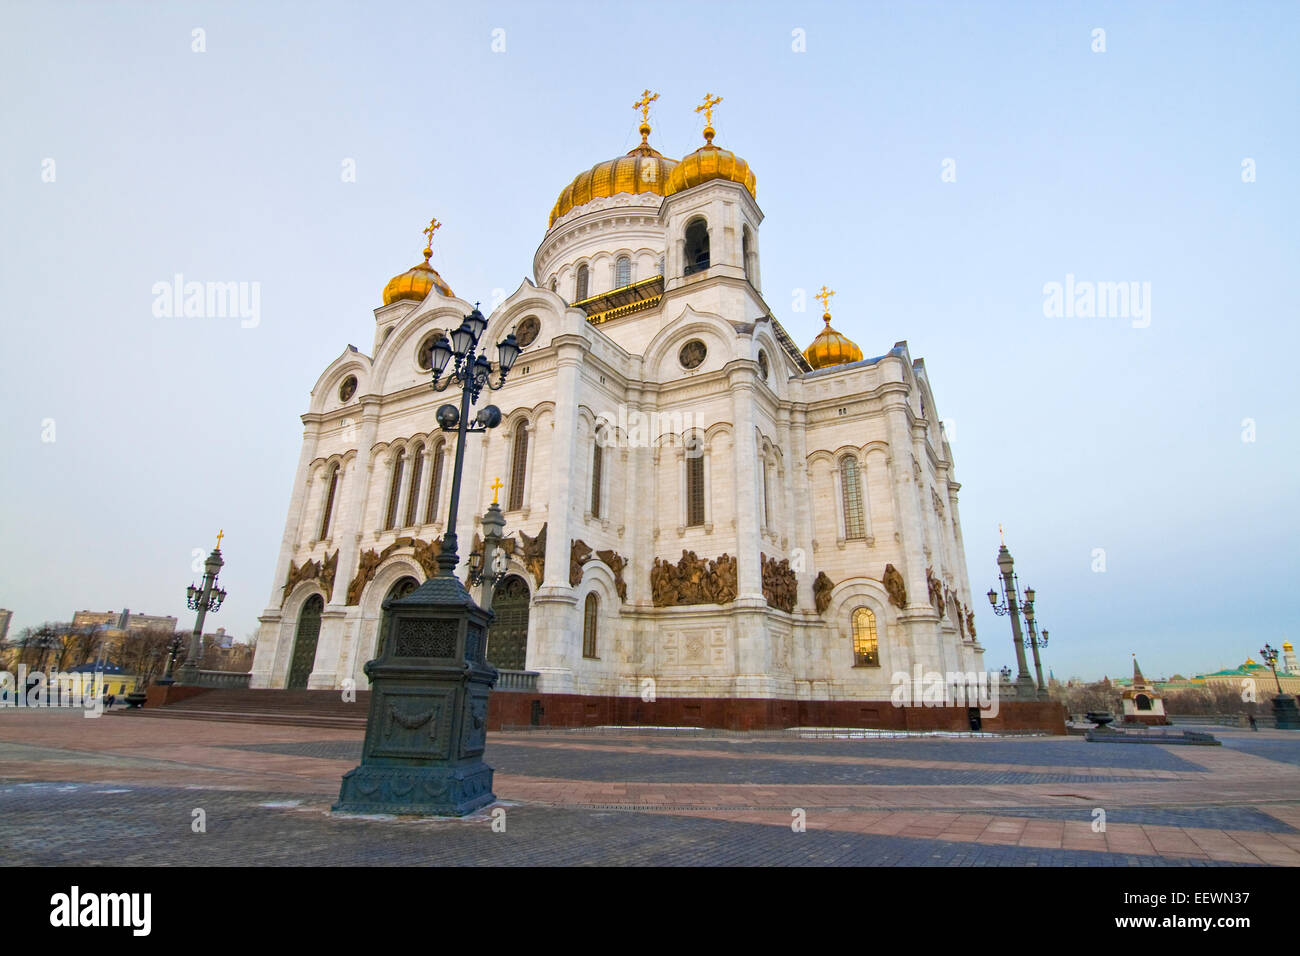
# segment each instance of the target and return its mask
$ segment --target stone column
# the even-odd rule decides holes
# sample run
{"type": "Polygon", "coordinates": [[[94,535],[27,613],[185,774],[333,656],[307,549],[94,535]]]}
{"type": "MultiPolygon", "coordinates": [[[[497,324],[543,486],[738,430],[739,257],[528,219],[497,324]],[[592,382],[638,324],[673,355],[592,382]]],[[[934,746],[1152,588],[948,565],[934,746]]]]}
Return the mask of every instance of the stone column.
{"type": "Polygon", "coordinates": [[[574,588],[568,582],[571,540],[578,525],[580,497],[572,492],[583,485],[576,440],[578,428],[578,397],[581,364],[587,344],[581,335],[564,334],[552,341],[557,350],[555,404],[548,486],[547,537],[545,579],[534,595],[534,609],[537,615],[535,655],[529,666],[540,673],[539,686],[547,692],[573,692],[572,660],[579,652],[580,628],[576,628],[574,588]]]}
{"type": "Polygon", "coordinates": [[[305,422],[305,428],[285,523],[279,555],[276,562],[271,591],[267,607],[259,618],[258,645],[252,668],[250,687],[262,688],[271,687],[275,661],[281,636],[281,610],[284,584],[294,555],[307,503],[309,489],[307,483],[311,462],[316,456],[320,433],[320,423],[314,420],[305,422]]]}

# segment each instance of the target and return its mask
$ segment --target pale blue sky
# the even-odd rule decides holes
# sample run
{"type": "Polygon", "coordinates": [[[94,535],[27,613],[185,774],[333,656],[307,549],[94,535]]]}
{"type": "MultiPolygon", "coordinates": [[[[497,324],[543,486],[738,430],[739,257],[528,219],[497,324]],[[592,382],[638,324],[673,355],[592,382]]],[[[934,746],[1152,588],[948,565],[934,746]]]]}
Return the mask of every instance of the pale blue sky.
{"type": "Polygon", "coordinates": [[[1216,669],[1296,634],[1296,419],[1298,7],[1295,3],[1059,4],[353,4],[4,3],[0,52],[1,299],[6,387],[0,420],[0,605],[15,610],[13,630],[90,607],[182,616],[192,554],[224,527],[228,602],[210,622],[245,637],[268,600],[310,387],[349,342],[368,352],[383,283],[418,260],[424,223],[442,219],[433,262],[460,296],[487,301],[527,275],[554,199],[574,174],[637,143],[635,101],[645,86],[658,91],[651,143],[677,157],[699,144],[698,104],[706,90],[726,98],[716,113],[717,142],[747,158],[757,175],[765,297],[801,345],[821,326],[817,311],[792,312],[794,289],[835,288],[835,325],[875,356],[903,338],[929,368],[941,416],[950,422],[978,627],[990,670],[1013,659],[1008,627],[979,596],[994,582],[999,521],[1053,639],[1045,660],[1059,677],[1126,674],[1135,650],[1148,676],[1216,669]],[[152,286],[178,273],[195,280],[261,282],[261,321],[154,318],[152,286]],[[1043,285],[1075,279],[1151,283],[1151,321],[1044,317],[1043,285]],[[193,28],[206,30],[206,53],[191,52],[193,28]],[[344,159],[356,160],[357,182],[340,182],[344,159]],[[1242,159],[1255,160],[1258,181],[1242,183],[1242,159]],[[1093,573],[1093,548],[1106,549],[1106,573],[1093,573]],[[1257,441],[1241,441],[1245,418],[1256,420],[1257,441]],[[806,31],[807,52],[791,50],[794,29],[806,31]],[[1105,29],[1106,52],[1091,51],[1096,27],[1105,29]],[[955,160],[956,182],[940,181],[946,158],[955,160]],[[43,420],[55,419],[55,442],[42,442],[43,420]],[[495,28],[505,30],[505,53],[491,51],[495,28]],[[42,182],[42,162],[52,157],[57,179],[42,182]]]}

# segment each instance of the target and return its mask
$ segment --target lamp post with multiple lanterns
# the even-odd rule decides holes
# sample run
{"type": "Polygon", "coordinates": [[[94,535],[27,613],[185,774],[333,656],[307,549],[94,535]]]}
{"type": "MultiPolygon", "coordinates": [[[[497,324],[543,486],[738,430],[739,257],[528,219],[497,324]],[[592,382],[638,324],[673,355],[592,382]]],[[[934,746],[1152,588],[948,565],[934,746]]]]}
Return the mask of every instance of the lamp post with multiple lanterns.
{"type": "MultiPolygon", "coordinates": [[[[226,596],[226,591],[217,586],[217,577],[224,564],[220,548],[221,540],[224,536],[224,530],[217,535],[217,544],[204,563],[205,571],[201,586],[190,585],[187,589],[187,606],[197,612],[187,657],[177,674],[176,682],[185,685],[198,685],[200,677],[199,672],[202,655],[202,635],[206,613],[218,611],[226,596]]],[[[160,684],[173,684],[172,673],[173,655],[169,660],[168,669],[160,684]]]]}
{"type": "MultiPolygon", "coordinates": [[[[488,323],[477,307],[451,335],[438,340],[432,348],[432,388],[438,393],[458,384],[461,402],[439,406],[435,416],[442,431],[457,435],[448,520],[437,561],[439,572],[406,596],[387,600],[383,605],[385,641],[378,657],[364,664],[371,686],[370,707],[361,763],[343,778],[335,811],[462,816],[493,802],[493,769],[484,762],[488,700],[498,675],[485,656],[490,610],[476,603],[454,571],[459,562],[456,533],[466,436],[498,426],[502,416],[496,405],[485,405],[470,423],[470,410],[484,389],[502,389],[521,350],[512,332],[499,343],[496,370],[477,346],[488,323]]],[[[495,502],[484,517],[485,543],[483,554],[471,556],[471,581],[485,584],[484,595],[505,567],[503,552],[498,550],[504,520],[495,502]]]]}
{"type": "MultiPolygon", "coordinates": [[[[1003,541],[998,552],[997,562],[1001,576],[1002,602],[998,601],[999,593],[991,588],[987,593],[992,609],[1000,616],[1009,616],[1012,627],[1018,672],[1015,684],[1017,700],[1035,700],[1040,696],[1040,692],[1028,670],[1025,648],[1025,640],[1021,629],[1018,581],[1014,571],[1014,561],[1003,541]]],[[[1026,596],[1029,602],[1031,616],[1033,592],[1031,588],[1026,596]]],[[[1035,645],[1035,659],[1037,663],[1037,649],[1035,645]]],[[[1039,671],[1041,683],[1041,667],[1039,671]]]]}
{"type": "Polygon", "coordinates": [[[1267,643],[1259,652],[1272,671],[1279,693],[1272,699],[1272,707],[1276,722],[1276,727],[1280,729],[1300,729],[1300,709],[1294,696],[1286,694],[1283,690],[1277,670],[1276,665],[1279,655],[1277,650],[1267,643]]]}

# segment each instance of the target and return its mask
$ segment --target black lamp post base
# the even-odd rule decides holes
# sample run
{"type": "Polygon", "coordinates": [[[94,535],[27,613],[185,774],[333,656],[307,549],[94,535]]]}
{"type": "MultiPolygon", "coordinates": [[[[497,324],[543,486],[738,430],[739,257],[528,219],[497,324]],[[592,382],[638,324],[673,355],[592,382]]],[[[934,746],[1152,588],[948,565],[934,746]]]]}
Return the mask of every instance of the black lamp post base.
{"type": "Polygon", "coordinates": [[[464,816],[494,802],[496,798],[492,791],[493,769],[481,760],[472,764],[455,767],[392,767],[360,766],[344,775],[339,800],[332,808],[335,812],[464,816]]]}
{"type": "Polygon", "coordinates": [[[1272,707],[1276,720],[1276,728],[1281,729],[1300,729],[1300,712],[1297,708],[1297,702],[1294,696],[1286,694],[1280,694],[1272,699],[1272,707]]]}

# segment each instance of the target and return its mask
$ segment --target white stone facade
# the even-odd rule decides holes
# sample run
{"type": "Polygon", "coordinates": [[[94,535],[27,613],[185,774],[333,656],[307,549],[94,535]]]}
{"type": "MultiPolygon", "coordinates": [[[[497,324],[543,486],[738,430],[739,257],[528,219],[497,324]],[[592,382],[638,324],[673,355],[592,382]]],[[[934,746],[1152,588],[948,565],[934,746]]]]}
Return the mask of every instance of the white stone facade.
{"type": "MultiPolygon", "coordinates": [[[[972,600],[965,562],[953,466],[923,366],[902,341],[877,358],[811,372],[760,296],[758,231],[763,215],[744,185],[715,179],[673,195],[619,195],[577,207],[552,225],[534,258],[534,275],[492,313],[483,339],[493,360],[496,342],[531,315],[541,331],[520,357],[505,388],[482,395],[504,412],[500,428],[468,437],[458,523],[462,567],[498,476],[508,534],[547,532],[544,580],[536,580],[516,551],[510,567],[529,587],[526,669],[537,672],[541,692],[636,696],[652,677],[656,696],[888,700],[892,676],[921,664],[926,671],[983,671],[983,651],[964,622],[972,600]],[[707,561],[726,554],[737,558],[736,597],[728,603],[655,607],[650,572],[656,557],[675,564],[685,550],[707,561]],[[663,294],[655,306],[597,323],[572,306],[578,266],[587,265],[589,297],[618,288],[618,258],[630,258],[632,283],[664,274],[663,294]],[[789,560],[798,577],[797,604],[791,614],[770,606],[764,596],[759,555],[789,560]],[[623,556],[626,600],[620,600],[614,572],[600,559],[585,562],[578,585],[569,583],[572,541],[623,556]],[[871,610],[878,630],[878,665],[856,666],[851,623],[858,608],[871,610]],[[689,221],[707,220],[710,267],[686,275],[682,240],[689,221]],[[691,440],[704,454],[703,523],[689,521],[687,466],[691,440]],[[842,481],[852,460],[861,479],[861,527],[850,527],[842,481]],[[515,439],[521,429],[529,436],[519,507],[511,507],[515,439]],[[887,564],[899,570],[906,588],[906,607],[895,606],[882,582],[887,564]],[[587,595],[596,595],[595,655],[583,656],[587,595]],[[599,503],[593,514],[593,478],[597,425],[604,424],[599,503]],[[813,582],[822,571],[834,582],[824,614],[817,612],[813,582]],[[705,360],[688,371],[679,359],[683,344],[703,342],[705,360]],[[944,614],[930,601],[927,568],[940,583],[944,614]],[[655,413],[670,434],[639,427],[655,413]]],[[[456,329],[473,305],[432,291],[424,302],[399,301],[377,309],[373,357],[349,347],[321,374],[312,395],[269,605],[261,618],[252,687],[286,687],[300,615],[315,594],[324,604],[309,681],[310,688],[367,687],[363,666],[376,649],[381,602],[399,579],[425,577],[412,545],[393,546],[403,538],[435,543],[446,522],[455,441],[447,443],[436,482],[437,410],[454,392],[435,393],[416,353],[431,331],[456,329]],[[337,556],[332,596],[317,577],[302,579],[282,594],[291,569],[337,556]],[[389,552],[352,605],[347,593],[364,554],[389,552]],[[404,461],[393,528],[387,528],[394,461],[400,450],[404,461]],[[337,469],[329,526],[322,538],[322,517],[337,469]],[[345,401],[339,388],[351,376],[357,385],[345,401]]]]}

